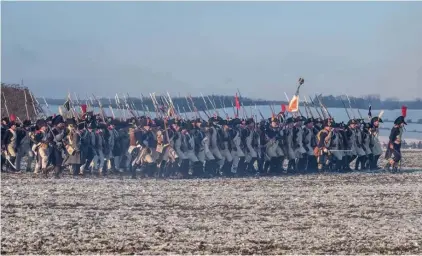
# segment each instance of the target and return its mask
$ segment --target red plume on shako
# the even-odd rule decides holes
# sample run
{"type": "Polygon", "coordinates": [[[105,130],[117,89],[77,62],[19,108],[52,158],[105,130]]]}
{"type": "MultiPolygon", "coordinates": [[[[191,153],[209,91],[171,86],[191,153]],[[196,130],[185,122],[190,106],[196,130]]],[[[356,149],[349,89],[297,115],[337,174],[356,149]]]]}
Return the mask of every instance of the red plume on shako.
{"type": "Polygon", "coordinates": [[[403,105],[401,109],[402,113],[402,116],[405,117],[406,117],[407,113],[407,107],[403,105]]]}

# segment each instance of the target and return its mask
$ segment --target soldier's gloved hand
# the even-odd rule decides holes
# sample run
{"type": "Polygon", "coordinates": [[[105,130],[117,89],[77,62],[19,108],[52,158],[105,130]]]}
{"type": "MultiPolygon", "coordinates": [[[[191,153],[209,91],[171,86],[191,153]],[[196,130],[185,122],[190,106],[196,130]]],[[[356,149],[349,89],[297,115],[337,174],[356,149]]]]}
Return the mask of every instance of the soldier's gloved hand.
{"type": "Polygon", "coordinates": [[[326,153],[328,153],[328,149],[327,148],[323,148],[323,152],[326,153]]]}

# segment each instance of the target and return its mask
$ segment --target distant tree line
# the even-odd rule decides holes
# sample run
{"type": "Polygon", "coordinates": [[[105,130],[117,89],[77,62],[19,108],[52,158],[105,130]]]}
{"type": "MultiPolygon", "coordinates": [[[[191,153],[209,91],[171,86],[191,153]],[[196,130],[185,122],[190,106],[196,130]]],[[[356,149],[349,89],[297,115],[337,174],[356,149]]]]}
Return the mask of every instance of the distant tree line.
{"type": "MultiPolygon", "coordinates": [[[[374,109],[382,109],[386,110],[399,109],[404,105],[409,109],[422,109],[422,99],[418,98],[411,101],[401,101],[395,98],[389,98],[382,101],[378,95],[370,95],[362,97],[349,97],[350,101],[344,96],[338,96],[329,95],[319,97],[324,105],[329,108],[344,108],[344,104],[348,109],[350,103],[353,108],[368,109],[369,105],[374,109]]],[[[222,95],[208,95],[210,96],[188,98],[180,97],[176,97],[172,98],[173,104],[183,112],[192,110],[192,102],[199,111],[205,109],[222,108],[222,107],[231,108],[235,105],[235,97],[222,95]]],[[[117,108],[117,102],[121,107],[125,107],[125,99],[119,96],[118,102],[115,98],[85,99],[78,99],[72,98],[73,105],[88,104],[95,107],[99,106],[98,100],[102,106],[107,108],[111,105],[113,108],[117,108]]],[[[276,105],[275,110],[280,109],[280,104],[289,104],[285,101],[272,101],[260,99],[253,99],[245,97],[239,97],[240,104],[244,106],[265,105],[276,105]]],[[[146,105],[150,110],[154,110],[154,106],[150,97],[138,98],[129,96],[126,100],[129,105],[137,109],[144,109],[146,105]]],[[[46,99],[47,103],[53,105],[62,105],[67,99],[46,99]]],[[[156,95],[157,102],[161,105],[167,105],[168,97],[156,95]]],[[[313,97],[313,102],[318,105],[318,101],[313,97]]],[[[44,104],[44,99],[37,99],[42,104],[44,104]]],[[[303,97],[300,97],[301,103],[303,102],[303,97]]],[[[308,97],[308,102],[310,102],[308,97]]]]}

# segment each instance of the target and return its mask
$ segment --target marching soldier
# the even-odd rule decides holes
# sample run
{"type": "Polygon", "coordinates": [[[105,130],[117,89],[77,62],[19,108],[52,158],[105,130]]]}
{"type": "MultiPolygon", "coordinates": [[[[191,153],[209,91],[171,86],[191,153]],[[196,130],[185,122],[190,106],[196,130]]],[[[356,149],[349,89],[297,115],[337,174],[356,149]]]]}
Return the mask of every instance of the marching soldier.
{"type": "Polygon", "coordinates": [[[16,159],[16,168],[17,170],[21,170],[21,163],[22,159],[26,156],[26,162],[27,160],[26,168],[26,172],[31,172],[32,168],[33,158],[34,160],[34,154],[32,150],[32,144],[31,137],[34,131],[31,131],[32,127],[31,126],[31,121],[26,119],[23,123],[23,127],[17,130],[18,137],[17,140],[18,147],[16,159]]]}
{"type": "Polygon", "coordinates": [[[370,162],[370,169],[373,170],[377,170],[379,169],[378,164],[379,157],[380,157],[383,151],[382,150],[381,144],[379,140],[379,127],[380,123],[383,123],[382,119],[378,117],[373,117],[371,120],[372,127],[370,131],[372,142],[373,147],[372,148],[372,158],[370,162]]]}
{"type": "Polygon", "coordinates": [[[401,153],[401,149],[403,130],[404,125],[408,125],[407,124],[404,119],[404,116],[399,116],[395,121],[389,137],[389,141],[387,150],[385,156],[385,157],[388,161],[388,162],[385,167],[384,170],[389,171],[391,167],[391,172],[397,172],[398,170],[398,164],[402,158],[401,153]]]}
{"type": "Polygon", "coordinates": [[[79,174],[81,162],[81,140],[80,133],[77,129],[77,125],[74,119],[67,119],[66,124],[67,122],[67,128],[68,130],[67,135],[64,141],[66,151],[68,155],[65,159],[63,164],[70,167],[70,171],[73,176],[77,176],[79,174]]]}
{"type": "Polygon", "coordinates": [[[320,131],[319,132],[317,136],[317,146],[314,151],[317,159],[318,165],[318,170],[321,171],[325,171],[329,170],[331,162],[331,154],[329,150],[330,146],[331,146],[332,132],[332,125],[333,125],[330,120],[326,120],[324,123],[324,128],[320,131]]]}
{"type": "Polygon", "coordinates": [[[304,155],[302,162],[301,167],[302,168],[308,172],[314,172],[318,169],[317,168],[316,158],[315,158],[313,149],[316,147],[316,141],[314,131],[313,119],[312,118],[308,118],[304,123],[305,126],[303,130],[303,145],[306,152],[304,155]]]}
{"type": "Polygon", "coordinates": [[[10,122],[9,125],[9,129],[7,129],[5,133],[2,142],[3,140],[2,146],[3,144],[6,155],[6,167],[8,171],[20,171],[16,169],[15,162],[17,154],[17,132],[18,124],[14,122],[10,122]]]}

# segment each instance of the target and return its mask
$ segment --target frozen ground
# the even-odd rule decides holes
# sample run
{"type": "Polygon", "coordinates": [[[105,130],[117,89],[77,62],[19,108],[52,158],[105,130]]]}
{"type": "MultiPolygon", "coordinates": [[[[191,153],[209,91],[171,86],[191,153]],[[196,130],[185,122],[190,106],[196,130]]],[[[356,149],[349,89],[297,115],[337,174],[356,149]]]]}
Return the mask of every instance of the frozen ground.
{"type": "Polygon", "coordinates": [[[420,151],[405,152],[404,172],[399,174],[381,173],[361,173],[288,176],[274,178],[246,179],[170,180],[136,180],[112,178],[60,179],[33,179],[30,175],[2,174],[1,201],[1,254],[96,254],[100,253],[175,254],[326,254],[422,254],[422,171],[418,171],[417,164],[422,167],[422,156],[420,151]]]}

